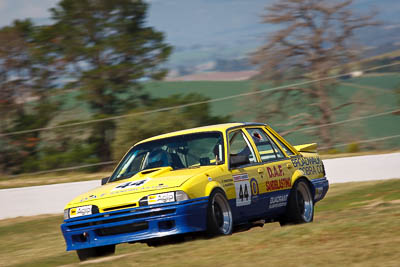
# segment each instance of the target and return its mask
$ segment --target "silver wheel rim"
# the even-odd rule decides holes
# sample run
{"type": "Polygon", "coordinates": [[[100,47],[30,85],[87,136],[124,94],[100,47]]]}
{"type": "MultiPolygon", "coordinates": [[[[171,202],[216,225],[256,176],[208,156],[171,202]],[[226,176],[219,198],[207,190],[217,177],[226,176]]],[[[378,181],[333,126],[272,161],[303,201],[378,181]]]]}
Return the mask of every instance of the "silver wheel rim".
{"type": "Polygon", "coordinates": [[[313,202],[310,191],[308,187],[304,182],[300,182],[297,187],[297,203],[300,213],[302,217],[305,222],[309,222],[312,220],[313,212],[313,202]]]}
{"type": "Polygon", "coordinates": [[[212,207],[214,219],[218,227],[219,231],[223,234],[227,234],[231,232],[232,226],[232,216],[230,208],[228,203],[223,196],[219,193],[217,193],[214,197],[214,199],[212,203],[212,207]]]}

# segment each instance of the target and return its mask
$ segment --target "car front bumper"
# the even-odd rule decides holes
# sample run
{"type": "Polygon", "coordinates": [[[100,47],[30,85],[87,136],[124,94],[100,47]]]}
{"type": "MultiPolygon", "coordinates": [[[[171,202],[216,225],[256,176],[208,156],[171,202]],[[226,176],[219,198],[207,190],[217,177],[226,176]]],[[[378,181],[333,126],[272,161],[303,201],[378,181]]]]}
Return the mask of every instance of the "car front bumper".
{"type": "Polygon", "coordinates": [[[156,238],[172,235],[206,230],[206,215],[207,211],[208,197],[172,203],[154,205],[129,209],[119,210],[111,212],[101,213],[65,220],[61,227],[68,251],[129,242],[141,241],[156,238]]]}

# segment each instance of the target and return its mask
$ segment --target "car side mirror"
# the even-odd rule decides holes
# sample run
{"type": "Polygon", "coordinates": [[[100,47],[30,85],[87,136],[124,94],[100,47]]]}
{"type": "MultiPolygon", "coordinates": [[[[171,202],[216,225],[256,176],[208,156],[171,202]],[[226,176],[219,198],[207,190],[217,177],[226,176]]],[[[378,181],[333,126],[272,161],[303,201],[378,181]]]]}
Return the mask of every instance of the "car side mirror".
{"type": "Polygon", "coordinates": [[[108,181],[110,177],[104,177],[106,178],[102,178],[101,181],[101,185],[105,185],[108,181]]]}
{"type": "Polygon", "coordinates": [[[242,166],[240,165],[245,165],[250,163],[248,156],[238,155],[230,155],[230,166],[234,168],[237,167],[242,166]]]}

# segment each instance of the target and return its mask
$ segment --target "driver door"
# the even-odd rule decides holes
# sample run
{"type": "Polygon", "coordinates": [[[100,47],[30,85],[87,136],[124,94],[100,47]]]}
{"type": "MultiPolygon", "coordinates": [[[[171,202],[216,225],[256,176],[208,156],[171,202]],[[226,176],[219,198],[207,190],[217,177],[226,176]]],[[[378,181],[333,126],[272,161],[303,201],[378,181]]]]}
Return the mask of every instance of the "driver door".
{"type": "Polygon", "coordinates": [[[229,169],[235,186],[235,202],[231,205],[235,220],[244,221],[254,216],[256,216],[259,211],[256,204],[259,204],[258,197],[259,192],[258,185],[264,173],[264,169],[260,161],[246,135],[241,129],[230,131],[228,134],[229,169]]]}

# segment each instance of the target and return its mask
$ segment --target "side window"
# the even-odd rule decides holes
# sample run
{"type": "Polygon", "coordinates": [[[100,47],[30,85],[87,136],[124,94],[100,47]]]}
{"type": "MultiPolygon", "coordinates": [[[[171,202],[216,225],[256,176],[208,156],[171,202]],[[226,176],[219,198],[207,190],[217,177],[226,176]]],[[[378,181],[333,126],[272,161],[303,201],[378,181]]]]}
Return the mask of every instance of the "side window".
{"type": "Polygon", "coordinates": [[[251,147],[243,132],[240,130],[232,132],[229,135],[229,147],[230,165],[233,167],[240,167],[240,166],[252,163],[257,162],[254,152],[251,147]]]}
{"type": "Polygon", "coordinates": [[[288,156],[295,155],[287,146],[283,143],[274,135],[273,134],[274,139],[281,147],[286,153],[288,156]]]}
{"type": "Polygon", "coordinates": [[[247,129],[247,130],[253,139],[254,142],[260,155],[262,161],[265,162],[273,161],[275,160],[284,158],[284,156],[282,152],[278,147],[268,136],[262,129],[256,128],[250,128],[252,129],[247,129]]]}

